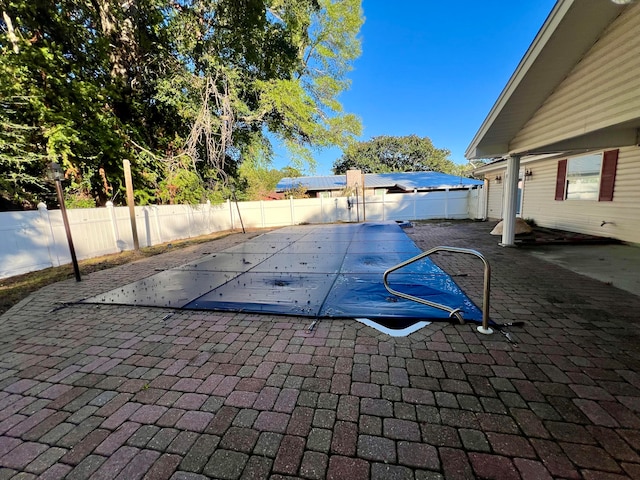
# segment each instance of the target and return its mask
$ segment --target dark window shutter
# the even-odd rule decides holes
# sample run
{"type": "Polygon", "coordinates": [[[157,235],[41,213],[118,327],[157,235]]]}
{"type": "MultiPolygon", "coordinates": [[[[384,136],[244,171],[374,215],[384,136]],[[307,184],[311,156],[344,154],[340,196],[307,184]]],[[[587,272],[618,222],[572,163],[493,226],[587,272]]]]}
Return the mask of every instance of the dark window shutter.
{"type": "Polygon", "coordinates": [[[618,150],[604,151],[600,182],[599,201],[613,201],[613,197],[618,157],[618,150]]]}
{"type": "Polygon", "coordinates": [[[567,166],[567,160],[566,159],[558,161],[558,164],[555,195],[555,200],[559,201],[563,201],[565,198],[566,174],[567,166]]]}

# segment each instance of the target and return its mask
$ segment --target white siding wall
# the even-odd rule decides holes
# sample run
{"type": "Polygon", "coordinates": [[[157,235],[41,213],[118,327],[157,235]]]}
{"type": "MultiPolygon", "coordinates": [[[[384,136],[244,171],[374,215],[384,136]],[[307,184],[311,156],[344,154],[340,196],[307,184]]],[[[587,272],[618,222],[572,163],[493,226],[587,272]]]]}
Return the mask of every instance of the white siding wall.
{"type": "Polygon", "coordinates": [[[522,151],[580,135],[624,122],[637,117],[640,106],[640,11],[640,3],[628,9],[617,19],[613,22],[598,41],[546,101],[510,144],[510,150],[522,151]]]}
{"type": "Polygon", "coordinates": [[[503,199],[503,186],[506,175],[506,171],[498,171],[487,175],[488,183],[487,216],[491,219],[502,219],[503,199]],[[496,180],[496,176],[501,176],[502,180],[498,181],[496,180]]]}
{"type": "MultiPolygon", "coordinates": [[[[532,177],[526,177],[523,195],[522,218],[532,218],[540,226],[600,236],[610,237],[632,243],[640,243],[640,148],[634,147],[620,149],[613,202],[605,202],[578,200],[555,201],[555,189],[557,170],[557,159],[527,163],[526,168],[532,171],[532,177]],[[611,222],[601,227],[602,221],[611,222]]],[[[502,205],[502,190],[491,181],[489,191],[490,218],[501,218],[491,213],[493,205],[502,205]]],[[[496,173],[492,172],[487,174],[487,178],[493,178],[496,173]]]]}

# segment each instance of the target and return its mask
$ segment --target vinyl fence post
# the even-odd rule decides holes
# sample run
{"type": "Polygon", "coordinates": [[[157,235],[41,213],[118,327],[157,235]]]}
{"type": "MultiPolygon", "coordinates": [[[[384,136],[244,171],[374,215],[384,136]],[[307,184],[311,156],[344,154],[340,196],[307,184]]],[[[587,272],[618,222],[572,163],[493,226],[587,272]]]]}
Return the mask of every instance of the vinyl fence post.
{"type": "Polygon", "coordinates": [[[114,244],[117,251],[121,252],[123,248],[120,248],[120,240],[118,228],[116,219],[115,212],[114,204],[109,200],[106,204],[107,209],[108,209],[111,222],[112,230],[114,237],[114,244]]]}
{"type": "Polygon", "coordinates": [[[382,194],[382,220],[383,222],[386,221],[386,189],[382,194]]]}
{"type": "Polygon", "coordinates": [[[264,228],[265,228],[266,224],[265,211],[264,201],[262,200],[260,200],[260,204],[261,220],[261,227],[264,228]]]}
{"type": "Polygon", "coordinates": [[[160,225],[159,207],[154,205],[153,209],[156,226],[156,228],[158,239],[158,244],[159,244],[163,243],[162,234],[161,223],[160,225]]]}
{"type": "Polygon", "coordinates": [[[211,202],[208,198],[205,206],[206,224],[205,222],[206,228],[205,226],[207,234],[211,233],[211,227],[210,229],[211,219],[211,202]]]}
{"type": "Polygon", "coordinates": [[[295,219],[294,204],[294,200],[293,196],[291,196],[289,197],[290,201],[290,207],[291,221],[291,225],[295,225],[295,219]]]}
{"type": "Polygon", "coordinates": [[[229,208],[230,216],[231,228],[229,229],[233,230],[235,229],[234,222],[234,217],[232,205],[230,199],[227,199],[227,204],[229,208]]]}
{"type": "Polygon", "coordinates": [[[187,220],[188,228],[188,235],[189,239],[194,237],[193,232],[194,212],[194,207],[191,205],[186,205],[187,220]]]}
{"type": "Polygon", "coordinates": [[[449,217],[449,200],[450,202],[449,188],[446,188],[445,191],[445,219],[448,219],[449,217]]]}
{"type": "Polygon", "coordinates": [[[151,231],[149,213],[149,209],[148,207],[144,207],[142,208],[145,230],[146,242],[146,246],[149,247],[152,245],[151,240],[151,231]]]}
{"type": "Polygon", "coordinates": [[[54,259],[54,252],[58,252],[55,246],[55,239],[48,210],[46,204],[40,201],[37,206],[41,219],[44,223],[44,228],[43,228],[46,238],[46,244],[50,261],[52,267],[59,266],[60,262],[59,256],[55,253],[55,262],[54,259]]]}

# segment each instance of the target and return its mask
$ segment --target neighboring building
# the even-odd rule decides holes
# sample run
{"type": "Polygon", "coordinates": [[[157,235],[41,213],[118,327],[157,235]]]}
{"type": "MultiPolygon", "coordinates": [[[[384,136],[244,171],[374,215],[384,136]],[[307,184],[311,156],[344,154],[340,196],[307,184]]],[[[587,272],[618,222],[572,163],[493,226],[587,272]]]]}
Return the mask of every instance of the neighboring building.
{"type": "Polygon", "coordinates": [[[311,197],[338,197],[355,195],[356,189],[361,196],[363,185],[366,195],[383,195],[389,193],[408,193],[441,190],[448,190],[471,189],[483,185],[482,181],[436,172],[416,172],[369,174],[363,174],[358,170],[349,170],[346,175],[315,176],[291,178],[287,177],[282,179],[276,186],[276,192],[284,192],[303,186],[311,197]]]}
{"type": "Polygon", "coordinates": [[[555,6],[466,151],[467,159],[492,159],[496,161],[476,169],[475,173],[484,177],[487,215],[491,219],[505,218],[502,245],[514,245],[515,215],[532,219],[541,226],[615,238],[640,244],[640,32],[640,2],[603,0],[559,0],[555,6]]]}

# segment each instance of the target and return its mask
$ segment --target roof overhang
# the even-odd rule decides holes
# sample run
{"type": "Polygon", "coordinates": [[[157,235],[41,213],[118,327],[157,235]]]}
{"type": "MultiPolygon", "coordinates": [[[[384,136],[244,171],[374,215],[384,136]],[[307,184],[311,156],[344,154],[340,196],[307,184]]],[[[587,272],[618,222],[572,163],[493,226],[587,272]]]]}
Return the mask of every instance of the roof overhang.
{"type": "MultiPolygon", "coordinates": [[[[607,143],[610,147],[612,139],[607,137],[613,130],[598,132],[599,138],[572,139],[555,145],[542,145],[538,148],[524,152],[510,152],[510,142],[589,49],[593,46],[603,31],[627,6],[616,4],[610,0],[558,0],[548,17],[467,149],[464,156],[468,159],[500,158],[512,154],[533,154],[548,153],[579,144],[582,148],[586,148],[587,141],[597,144],[607,143]]],[[[636,136],[636,130],[622,125],[614,135],[625,135],[625,141],[631,135],[636,136]]]]}
{"type": "MultiPolygon", "coordinates": [[[[497,171],[501,171],[507,168],[507,158],[500,158],[480,166],[472,170],[474,175],[478,176],[497,171]]],[[[549,159],[560,157],[558,153],[550,154],[532,155],[523,157],[520,162],[521,167],[534,162],[549,159]]]]}

